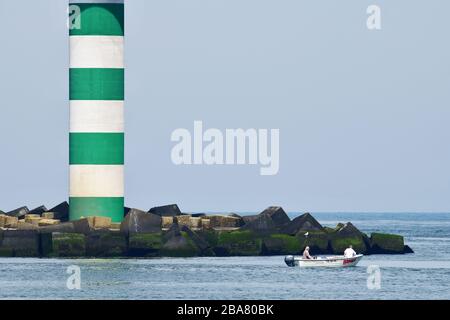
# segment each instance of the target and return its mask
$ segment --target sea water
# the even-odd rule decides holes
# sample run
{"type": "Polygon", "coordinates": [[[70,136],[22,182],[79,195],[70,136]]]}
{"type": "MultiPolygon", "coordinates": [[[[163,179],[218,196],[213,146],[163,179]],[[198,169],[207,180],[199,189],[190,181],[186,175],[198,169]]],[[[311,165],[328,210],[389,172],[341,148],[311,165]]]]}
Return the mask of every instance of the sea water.
{"type": "Polygon", "coordinates": [[[315,217],[325,226],[333,226],[340,222],[350,221],[364,232],[381,232],[403,234],[405,241],[416,253],[405,255],[379,255],[365,256],[357,267],[340,269],[304,269],[287,267],[281,256],[268,257],[184,258],[128,259],[36,259],[0,258],[0,299],[450,299],[450,213],[314,213],[315,217]],[[78,266],[80,271],[80,289],[68,289],[67,283],[70,276],[67,272],[69,266],[78,266]],[[367,285],[371,274],[367,272],[370,265],[379,268],[379,286],[367,285]]]}

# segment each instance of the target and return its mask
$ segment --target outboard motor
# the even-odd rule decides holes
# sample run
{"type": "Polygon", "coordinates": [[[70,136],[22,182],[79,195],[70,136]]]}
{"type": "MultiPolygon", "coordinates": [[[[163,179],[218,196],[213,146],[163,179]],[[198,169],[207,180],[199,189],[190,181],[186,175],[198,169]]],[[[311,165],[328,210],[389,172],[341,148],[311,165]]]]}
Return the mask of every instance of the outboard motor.
{"type": "Polygon", "coordinates": [[[289,255],[285,257],[285,263],[288,265],[286,266],[293,267],[295,266],[295,261],[294,256],[290,255],[289,255]]]}

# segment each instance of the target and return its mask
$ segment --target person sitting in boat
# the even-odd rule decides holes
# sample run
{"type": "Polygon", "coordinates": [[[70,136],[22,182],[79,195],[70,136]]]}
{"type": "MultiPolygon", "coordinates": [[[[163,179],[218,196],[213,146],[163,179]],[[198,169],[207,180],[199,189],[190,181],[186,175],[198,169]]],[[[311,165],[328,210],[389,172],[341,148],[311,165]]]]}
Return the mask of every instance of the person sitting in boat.
{"type": "Polygon", "coordinates": [[[347,258],[351,258],[357,255],[355,251],[354,252],[353,247],[354,246],[350,245],[349,246],[344,252],[344,257],[347,258]]]}
{"type": "Polygon", "coordinates": [[[309,246],[306,246],[306,247],[303,253],[303,259],[312,259],[314,258],[310,255],[309,250],[310,250],[309,246]]]}

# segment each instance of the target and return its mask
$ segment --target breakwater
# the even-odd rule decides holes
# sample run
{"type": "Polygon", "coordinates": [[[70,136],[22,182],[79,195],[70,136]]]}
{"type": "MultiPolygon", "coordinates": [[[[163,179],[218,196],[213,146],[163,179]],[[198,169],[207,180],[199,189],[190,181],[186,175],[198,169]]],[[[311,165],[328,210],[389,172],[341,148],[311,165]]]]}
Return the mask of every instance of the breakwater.
{"type": "Polygon", "coordinates": [[[350,222],[340,223],[333,228],[323,226],[308,212],[291,220],[281,207],[269,207],[257,215],[243,216],[233,213],[221,215],[191,214],[182,213],[177,205],[155,207],[147,211],[137,209],[125,208],[123,223],[112,223],[110,218],[100,217],[88,217],[73,221],[68,221],[69,206],[66,201],[53,208],[47,210],[44,206],[31,210],[25,207],[7,212],[0,212],[0,256],[7,257],[182,257],[209,256],[259,256],[300,254],[305,246],[310,246],[312,254],[341,254],[351,244],[358,253],[371,254],[401,254],[414,252],[404,242],[403,236],[391,234],[375,233],[368,235],[362,232],[350,222]]]}

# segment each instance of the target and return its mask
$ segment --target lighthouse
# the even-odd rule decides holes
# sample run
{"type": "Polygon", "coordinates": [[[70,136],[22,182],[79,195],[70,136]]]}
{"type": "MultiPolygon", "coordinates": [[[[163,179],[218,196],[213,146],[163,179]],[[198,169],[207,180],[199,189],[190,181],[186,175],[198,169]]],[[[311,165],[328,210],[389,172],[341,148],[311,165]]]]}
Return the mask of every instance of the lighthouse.
{"type": "Polygon", "coordinates": [[[123,221],[124,207],[124,0],[69,0],[69,32],[70,54],[69,85],[70,115],[69,152],[70,180],[69,185],[70,219],[75,220],[84,217],[95,216],[110,217],[114,223],[123,221]]]}

